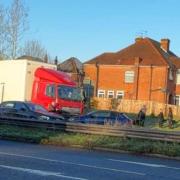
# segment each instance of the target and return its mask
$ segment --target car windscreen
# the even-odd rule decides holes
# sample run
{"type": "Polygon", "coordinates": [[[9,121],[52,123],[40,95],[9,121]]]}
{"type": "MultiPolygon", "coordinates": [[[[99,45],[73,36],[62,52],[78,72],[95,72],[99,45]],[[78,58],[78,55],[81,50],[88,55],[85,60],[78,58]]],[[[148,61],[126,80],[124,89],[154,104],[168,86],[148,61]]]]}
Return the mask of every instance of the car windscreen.
{"type": "Polygon", "coordinates": [[[39,105],[30,103],[27,103],[27,105],[31,111],[35,111],[48,112],[46,109],[39,105]]]}
{"type": "Polygon", "coordinates": [[[58,97],[62,99],[76,101],[82,101],[82,96],[81,89],[79,88],[68,86],[60,85],[62,86],[58,86],[58,97]]]}

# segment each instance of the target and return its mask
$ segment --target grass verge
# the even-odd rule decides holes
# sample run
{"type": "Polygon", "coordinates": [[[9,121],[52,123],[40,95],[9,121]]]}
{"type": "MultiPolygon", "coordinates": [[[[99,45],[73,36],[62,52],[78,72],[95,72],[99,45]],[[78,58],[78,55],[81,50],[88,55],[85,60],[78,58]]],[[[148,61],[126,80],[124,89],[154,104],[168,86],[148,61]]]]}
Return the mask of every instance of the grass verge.
{"type": "Polygon", "coordinates": [[[137,153],[144,154],[142,153],[159,154],[174,157],[180,157],[180,143],[174,143],[158,141],[146,140],[141,139],[125,138],[113,137],[107,136],[91,135],[75,133],[54,132],[42,129],[34,129],[26,128],[11,126],[4,125],[0,125],[0,138],[4,139],[8,139],[20,141],[31,142],[35,143],[53,145],[60,146],[64,146],[68,147],[73,146],[80,146],[83,148],[90,149],[92,150],[98,148],[104,148],[112,150],[119,150],[128,151],[133,153],[137,153]]]}
{"type": "MultiPolygon", "coordinates": [[[[175,118],[173,122],[173,127],[171,130],[168,126],[167,119],[165,116],[165,120],[162,127],[160,128],[158,124],[158,117],[151,115],[147,115],[145,121],[144,127],[151,129],[156,129],[166,131],[180,131],[180,122],[179,118],[175,118]]],[[[138,115],[131,113],[126,113],[130,118],[135,119],[136,119],[136,116],[138,115]]]]}

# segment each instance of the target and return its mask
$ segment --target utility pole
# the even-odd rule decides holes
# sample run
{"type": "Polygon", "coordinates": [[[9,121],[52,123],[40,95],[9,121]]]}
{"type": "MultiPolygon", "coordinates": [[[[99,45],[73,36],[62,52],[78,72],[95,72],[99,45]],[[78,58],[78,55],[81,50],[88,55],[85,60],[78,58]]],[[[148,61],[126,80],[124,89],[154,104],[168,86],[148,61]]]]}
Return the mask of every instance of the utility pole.
{"type": "Polygon", "coordinates": [[[4,87],[5,83],[3,82],[4,83],[0,83],[0,84],[2,87],[1,100],[0,104],[2,101],[3,103],[4,93],[4,87]]]}

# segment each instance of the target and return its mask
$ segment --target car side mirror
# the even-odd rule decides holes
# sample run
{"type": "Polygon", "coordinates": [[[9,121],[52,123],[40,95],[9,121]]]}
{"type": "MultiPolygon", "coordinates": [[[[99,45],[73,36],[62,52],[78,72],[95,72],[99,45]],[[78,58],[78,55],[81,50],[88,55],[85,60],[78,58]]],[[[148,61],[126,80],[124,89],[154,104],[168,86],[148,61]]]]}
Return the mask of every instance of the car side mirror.
{"type": "Polygon", "coordinates": [[[25,108],[21,108],[20,110],[25,112],[27,110],[25,108]]]}

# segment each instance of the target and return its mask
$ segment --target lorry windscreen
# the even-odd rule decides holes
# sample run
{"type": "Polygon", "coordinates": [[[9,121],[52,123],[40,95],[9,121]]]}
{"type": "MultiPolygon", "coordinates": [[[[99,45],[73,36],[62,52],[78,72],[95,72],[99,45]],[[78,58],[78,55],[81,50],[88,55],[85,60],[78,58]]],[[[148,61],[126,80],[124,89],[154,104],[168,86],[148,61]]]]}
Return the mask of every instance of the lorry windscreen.
{"type": "Polygon", "coordinates": [[[58,97],[62,99],[76,101],[82,101],[82,96],[81,89],[79,88],[61,85],[62,86],[58,86],[58,97]]]}

